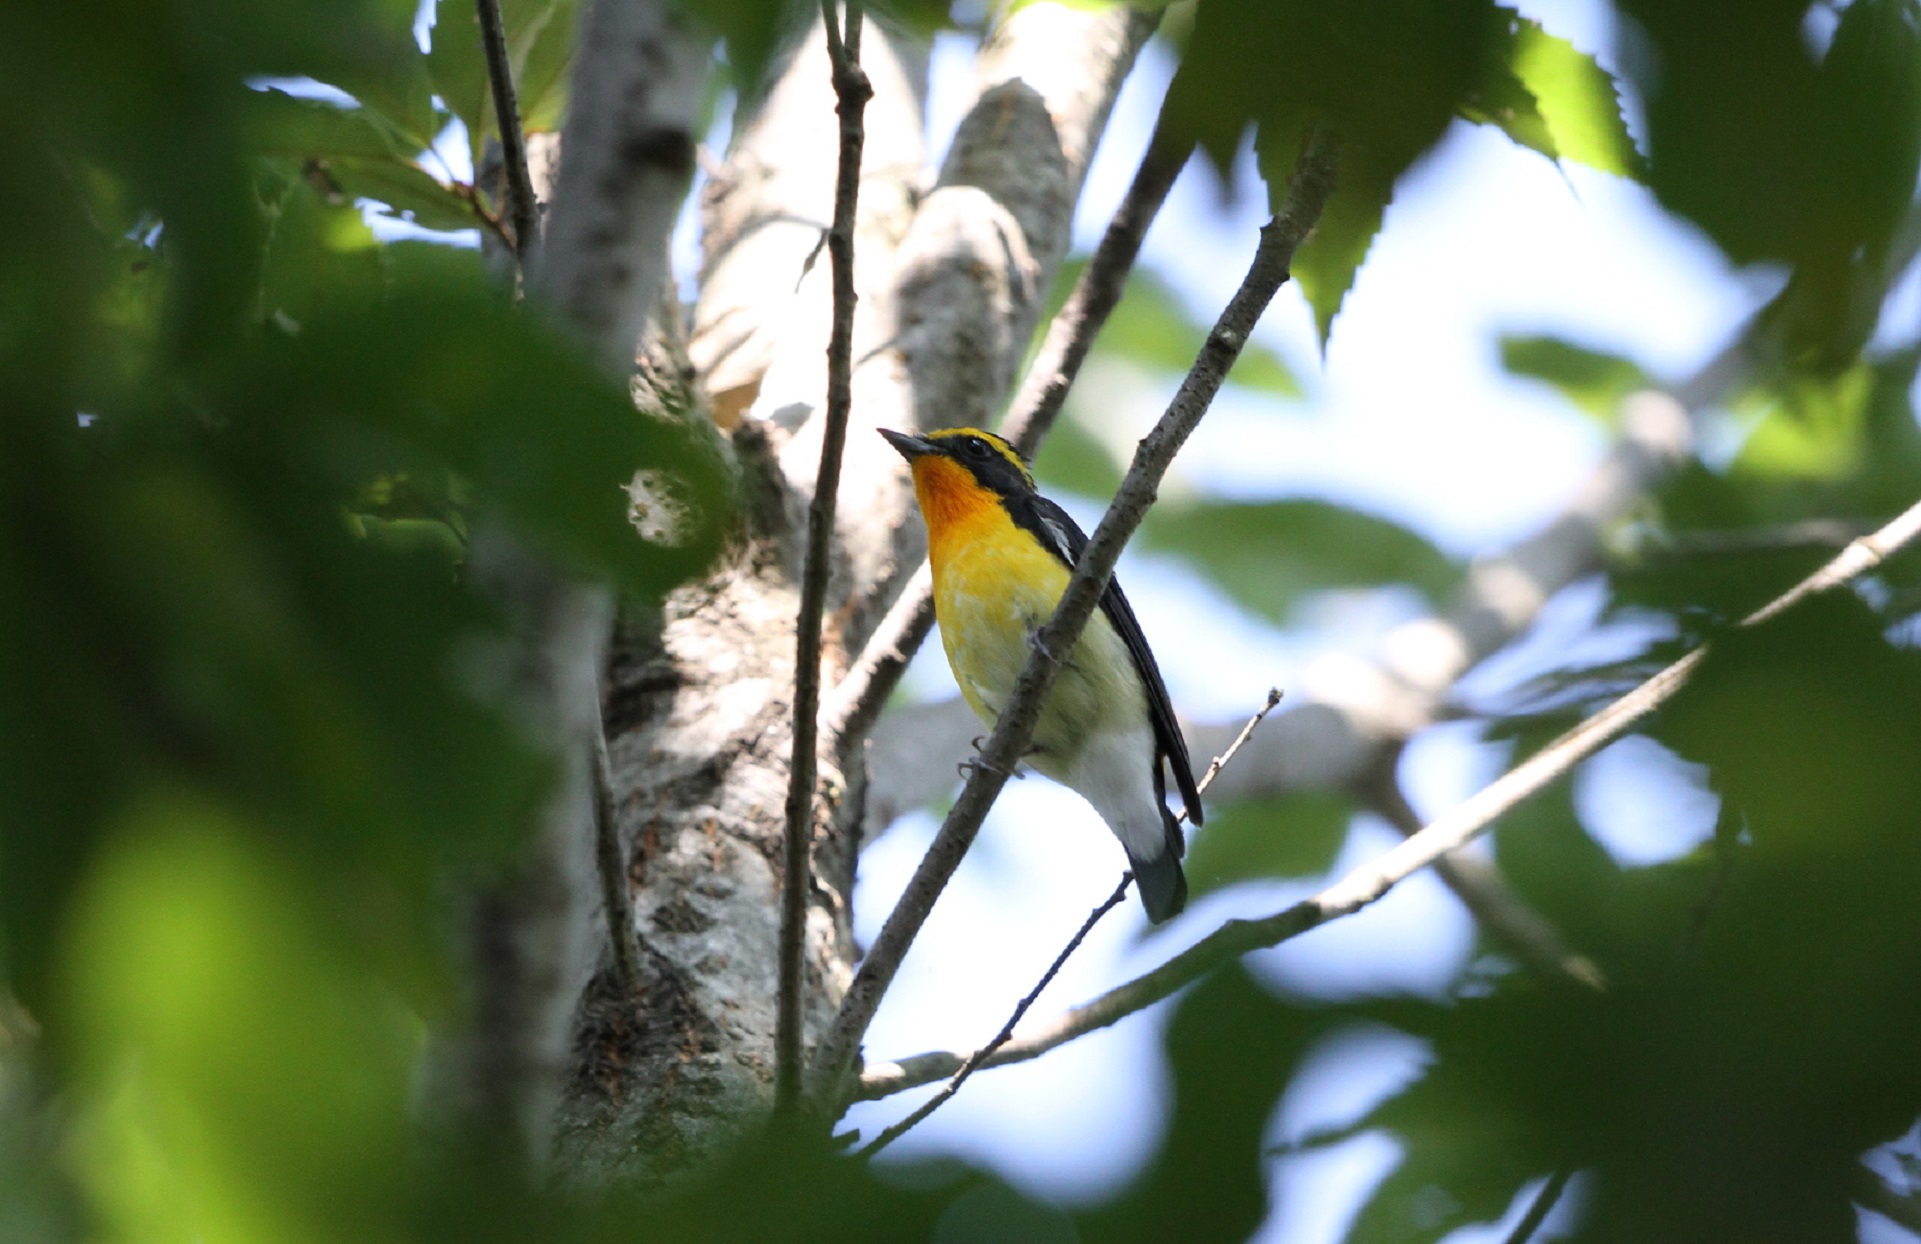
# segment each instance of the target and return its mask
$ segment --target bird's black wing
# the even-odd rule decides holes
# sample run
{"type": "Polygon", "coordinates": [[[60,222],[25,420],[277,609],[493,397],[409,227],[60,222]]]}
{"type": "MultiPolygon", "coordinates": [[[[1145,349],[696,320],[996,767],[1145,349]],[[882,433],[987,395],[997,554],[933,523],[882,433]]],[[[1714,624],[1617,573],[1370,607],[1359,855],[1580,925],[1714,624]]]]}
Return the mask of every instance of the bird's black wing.
{"type": "MultiPolygon", "coordinates": [[[[1144,687],[1158,754],[1167,758],[1192,825],[1202,824],[1202,809],[1185,740],[1178,726],[1164,681],[1133,610],[1116,579],[1110,578],[1100,601],[1101,609],[1128,649],[1144,687]]],[[[1088,543],[1088,538],[1062,507],[1035,493],[1005,499],[1014,523],[1032,534],[1072,570],[1088,543]]],[[[1157,792],[1163,784],[1157,759],[1154,776],[1157,792]]]]}

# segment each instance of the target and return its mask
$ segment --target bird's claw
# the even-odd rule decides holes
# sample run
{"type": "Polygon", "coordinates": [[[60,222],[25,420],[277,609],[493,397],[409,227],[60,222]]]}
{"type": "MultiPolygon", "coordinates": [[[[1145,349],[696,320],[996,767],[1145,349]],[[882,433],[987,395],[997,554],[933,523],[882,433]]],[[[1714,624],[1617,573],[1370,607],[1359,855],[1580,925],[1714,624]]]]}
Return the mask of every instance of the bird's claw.
{"type": "MultiPolygon", "coordinates": [[[[1018,769],[1005,769],[987,764],[977,756],[958,762],[957,770],[962,780],[971,780],[975,772],[981,770],[997,773],[1010,780],[1019,780],[1026,775],[1018,769]]],[[[980,740],[976,739],[977,751],[980,740]]]]}

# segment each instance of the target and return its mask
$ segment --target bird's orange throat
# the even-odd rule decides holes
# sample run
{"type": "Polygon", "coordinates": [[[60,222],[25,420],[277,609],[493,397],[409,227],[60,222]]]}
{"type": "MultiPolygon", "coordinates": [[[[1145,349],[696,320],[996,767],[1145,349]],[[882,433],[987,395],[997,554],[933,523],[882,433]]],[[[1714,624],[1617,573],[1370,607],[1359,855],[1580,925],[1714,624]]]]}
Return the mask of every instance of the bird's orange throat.
{"type": "Polygon", "coordinates": [[[929,555],[938,569],[951,551],[963,547],[982,534],[982,526],[1009,521],[998,497],[991,491],[981,486],[969,470],[948,458],[932,455],[914,459],[912,470],[917,499],[929,531],[929,555]]]}

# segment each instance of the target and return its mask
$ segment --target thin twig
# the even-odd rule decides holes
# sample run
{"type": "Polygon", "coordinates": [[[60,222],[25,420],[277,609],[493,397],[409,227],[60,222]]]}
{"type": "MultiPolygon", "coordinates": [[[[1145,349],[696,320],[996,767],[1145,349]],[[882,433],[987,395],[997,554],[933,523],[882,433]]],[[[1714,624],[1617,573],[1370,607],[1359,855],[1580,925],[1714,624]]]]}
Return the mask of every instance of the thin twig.
{"type": "MultiPolygon", "coordinates": [[[[1010,1042],[983,1065],[998,1066],[1029,1060],[1064,1043],[1114,1023],[1250,951],[1273,946],[1371,905],[1404,879],[1478,836],[1499,816],[1566,773],[1675,694],[1709,653],[1705,643],[1589,718],[1407,840],[1311,898],[1263,918],[1231,921],[1153,970],[1061,1015],[1032,1037],[1010,1042]]],[[[1757,626],[1814,593],[1834,588],[1871,569],[1921,533],[1920,501],[1881,529],[1857,542],[1773,602],[1742,620],[1741,626],[1757,626]]],[[[856,1099],[883,1097],[946,1076],[963,1060],[944,1050],[906,1059],[863,1076],[856,1099]]]]}
{"type": "MultiPolygon", "coordinates": [[[[1465,855],[1448,855],[1434,862],[1436,873],[1472,913],[1480,925],[1544,979],[1569,981],[1587,989],[1605,989],[1605,978],[1597,964],[1567,947],[1551,923],[1512,891],[1493,863],[1465,855]]],[[[1422,830],[1423,822],[1396,781],[1391,761],[1376,778],[1362,784],[1360,793],[1365,803],[1408,838],[1422,830]]]]}
{"type": "MultiPolygon", "coordinates": [[[[888,1129],[859,1152],[862,1158],[871,1157],[918,1124],[956,1093],[973,1071],[1010,1039],[1019,1022],[1096,925],[1107,913],[1122,902],[1134,878],[1131,871],[1124,871],[1114,892],[1093,910],[1048,967],[1034,987],[1022,998],[995,1037],[963,1062],[940,1092],[888,1129]]],[[[1204,793],[1265,717],[1278,705],[1283,695],[1278,688],[1271,688],[1262,707],[1255,712],[1226,750],[1214,759],[1197,784],[1197,792],[1204,793]]],[[[1186,820],[1187,810],[1184,805],[1176,814],[1177,822],[1186,820]]]]}
{"type": "Polygon", "coordinates": [[[1837,549],[1875,528],[1875,523],[1826,518],[1726,531],[1713,530],[1676,532],[1648,541],[1645,548],[1637,549],[1642,555],[1665,559],[1791,551],[1820,548],[1837,549]]]}
{"type": "MultiPolygon", "coordinates": [[[[1280,703],[1283,695],[1279,688],[1270,688],[1262,705],[1247,721],[1226,749],[1212,760],[1197,783],[1197,793],[1204,794],[1252,736],[1255,730],[1280,703]]],[[[1184,824],[1188,816],[1188,810],[1184,804],[1176,813],[1176,821],[1184,824]]]]}
{"type": "Polygon", "coordinates": [[[512,221],[514,252],[519,268],[524,274],[538,245],[537,210],[513,80],[505,30],[498,0],[476,0],[483,46],[503,155],[507,215],[512,221]]]}
{"type": "MultiPolygon", "coordinates": [[[[1147,232],[1192,149],[1167,138],[1165,123],[1159,123],[1129,188],[1059,314],[1055,317],[1000,431],[1026,455],[1032,456],[1050,429],[1099,332],[1119,300],[1147,232]]],[[[823,715],[823,731],[837,740],[854,740],[865,736],[934,623],[931,578],[924,561],[829,699],[823,715]]]]}
{"type": "Polygon", "coordinates": [[[858,1156],[864,1159],[872,1157],[929,1116],[953,1095],[979,1065],[1009,1040],[1015,1027],[1102,917],[1122,902],[1133,879],[1132,872],[1124,872],[1115,890],[1093,910],[1043,974],[1036,986],[1017,1004],[1009,1018],[994,1038],[963,1061],[940,1091],[907,1116],[885,1130],[873,1141],[859,1151],[858,1156]]]}
{"type": "Polygon", "coordinates": [[[1525,1214],[1507,1238],[1506,1244],[1526,1244],[1543,1225],[1564,1192],[1573,1174],[1572,1166],[1563,1166],[1552,1174],[1532,1202],[1525,1214]]]}
{"type": "Polygon", "coordinates": [[[596,856],[615,975],[625,1001],[632,1003],[639,995],[640,978],[636,952],[634,915],[625,854],[620,842],[612,784],[611,766],[603,724],[595,723],[592,762],[595,804],[596,856]]]}
{"type": "Polygon", "coordinates": [[[817,778],[821,638],[836,506],[851,398],[852,338],[855,303],[853,247],[863,136],[863,113],[872,89],[858,63],[862,11],[861,0],[847,0],[846,32],[841,34],[833,0],[821,0],[841,131],[833,223],[828,236],[833,283],[833,319],[828,352],[828,387],[821,457],[814,494],[809,506],[807,539],[797,631],[792,759],[785,820],[776,1039],[775,1115],[790,1115],[800,1100],[803,962],[811,864],[810,860],[817,778]]]}
{"type": "Polygon", "coordinates": [[[1330,132],[1321,129],[1309,143],[1294,174],[1283,209],[1262,229],[1253,264],[1200,350],[1198,357],[1157,426],[1142,440],[1120,489],[1082,554],[1052,618],[1037,634],[1022,672],[970,778],[856,974],[812,1066],[816,1100],[832,1106],[844,1099],[845,1081],[866,1028],[906,952],[1007,779],[1025,753],[1052,682],[1098,602],[1126,540],[1139,525],[1172,458],[1203,417],[1263,311],[1284,282],[1295,251],[1317,221],[1332,189],[1337,145],[1330,132]]]}

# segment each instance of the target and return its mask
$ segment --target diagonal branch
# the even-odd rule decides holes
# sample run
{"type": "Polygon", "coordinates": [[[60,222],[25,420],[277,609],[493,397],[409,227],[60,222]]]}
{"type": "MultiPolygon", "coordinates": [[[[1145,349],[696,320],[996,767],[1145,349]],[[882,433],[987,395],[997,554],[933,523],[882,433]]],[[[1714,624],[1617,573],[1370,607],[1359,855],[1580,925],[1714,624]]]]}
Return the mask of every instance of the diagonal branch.
{"type": "MultiPolygon", "coordinates": [[[[1436,873],[1490,935],[1518,956],[1522,963],[1545,980],[1565,980],[1589,989],[1605,989],[1605,979],[1598,964],[1570,950],[1552,924],[1510,889],[1498,868],[1491,861],[1464,854],[1444,856],[1435,862],[1436,873]]],[[[1379,773],[1360,785],[1358,793],[1368,806],[1405,836],[1411,837],[1423,828],[1419,815],[1406,798],[1395,776],[1396,752],[1379,773]]]]}
{"type": "Polygon", "coordinates": [[[828,353],[828,378],[824,433],[816,486],[808,508],[807,540],[797,629],[791,765],[785,817],[776,1038],[775,1113],[791,1113],[800,1093],[803,964],[817,775],[817,734],[823,613],[831,567],[830,553],[851,398],[852,342],[855,307],[853,249],[863,136],[863,112],[873,91],[858,63],[862,21],[861,0],[846,0],[846,34],[839,30],[834,0],[821,0],[840,125],[839,158],[833,223],[827,237],[833,281],[833,320],[828,353]]]}
{"type": "Polygon", "coordinates": [[[1286,278],[1295,251],[1317,221],[1333,187],[1337,143],[1330,133],[1321,129],[1304,151],[1281,210],[1263,229],[1250,270],[1203,345],[1197,359],[1159,423],[1141,443],[1121,488],[1082,554],[1051,621],[1043,627],[975,770],[862,964],[812,1065],[816,1100],[838,1104],[860,1040],[918,930],[973,839],[986,812],[1025,753],[1048,690],[1103,592],[1125,541],[1139,525],[1169,464],[1208,408],[1260,316],[1286,278]]]}
{"type": "Polygon", "coordinates": [[[1506,1244],[1527,1244],[1542,1227],[1563,1194],[1574,1173],[1573,1166],[1562,1166],[1553,1172],[1507,1239],[1506,1244]]]}
{"type": "Polygon", "coordinates": [[[512,224],[512,240],[516,262],[523,275],[538,245],[537,208],[517,102],[505,30],[499,0],[476,0],[482,41],[503,156],[507,214],[512,224]]]}
{"type": "MultiPolygon", "coordinates": [[[[1711,645],[1703,644],[1580,724],[1416,834],[1318,894],[1264,918],[1233,920],[1156,968],[1060,1016],[1029,1037],[1009,1043],[983,1065],[998,1066],[1024,1061],[1148,1007],[1244,953],[1276,945],[1373,904],[1401,881],[1480,835],[1502,814],[1562,776],[1676,694],[1709,653],[1711,645]]],[[[1854,542],[1829,563],[1741,622],[1742,627],[1762,624],[1810,596],[1844,584],[1877,565],[1921,533],[1921,501],[1879,530],[1854,542]]],[[[856,1095],[860,1100],[886,1096],[951,1074],[963,1059],[943,1050],[876,1067],[863,1076],[856,1095]]]]}
{"type": "MultiPolygon", "coordinates": [[[[1098,334],[1120,298],[1148,230],[1192,149],[1170,138],[1164,111],[1132,182],[1060,313],[1055,317],[1000,430],[1023,454],[1031,457],[1051,427],[1098,334]]],[[[830,697],[823,715],[823,728],[831,738],[858,739],[868,732],[934,622],[931,576],[923,562],[830,697]]]]}

